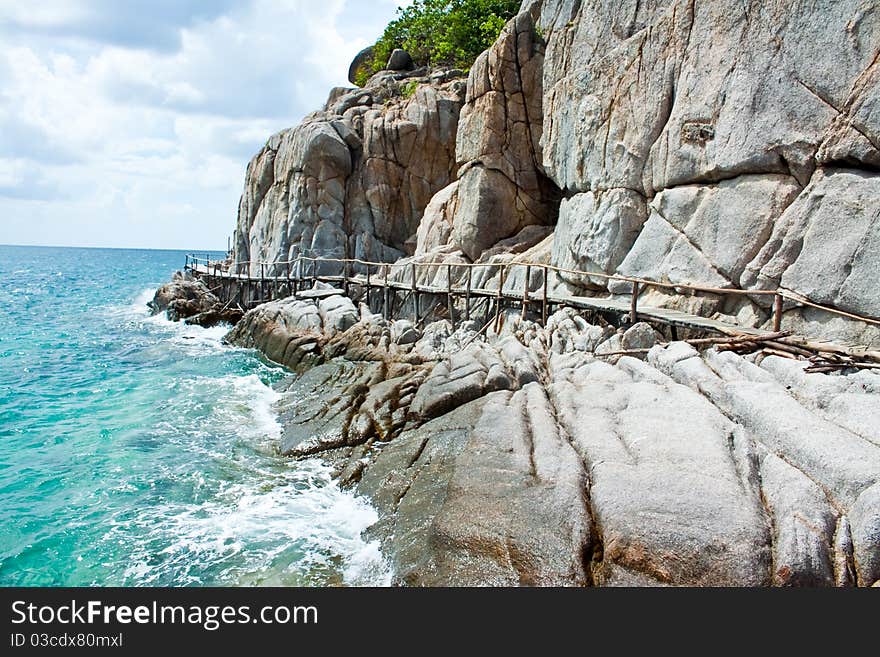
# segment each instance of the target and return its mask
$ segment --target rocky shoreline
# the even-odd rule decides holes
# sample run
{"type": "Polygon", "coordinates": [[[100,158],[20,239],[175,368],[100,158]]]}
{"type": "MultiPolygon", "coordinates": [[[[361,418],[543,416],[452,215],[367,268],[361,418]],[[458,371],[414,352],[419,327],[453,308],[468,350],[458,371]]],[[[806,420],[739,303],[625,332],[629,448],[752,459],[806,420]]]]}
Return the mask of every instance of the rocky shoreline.
{"type": "MultiPolygon", "coordinates": [[[[248,165],[228,270],[257,278],[290,276],[290,263],[392,263],[389,279],[416,282],[414,262],[431,263],[420,270],[418,284],[447,290],[455,273],[486,289],[535,289],[528,271],[550,264],[559,272],[551,286],[575,295],[637,295],[638,305],[679,310],[736,326],[769,329],[856,345],[880,346],[880,297],[876,283],[880,236],[880,51],[880,15],[851,0],[832,5],[763,1],[611,3],[588,0],[525,0],[490,48],[477,57],[469,71],[416,69],[391,62],[361,87],[333,89],[321,110],[271,137],[248,165]],[[705,294],[679,294],[632,282],[646,279],[670,286],[710,288],[705,294]],[[525,263],[504,280],[503,263],[525,263]]],[[[648,324],[618,327],[562,309],[542,325],[509,311],[497,331],[466,322],[453,327],[438,314],[419,324],[384,319],[333,290],[318,289],[224,318],[236,324],[227,340],[254,349],[298,374],[283,385],[281,452],[291,458],[319,456],[333,465],[341,484],[371,499],[381,518],[369,531],[380,542],[400,585],[608,585],[877,586],[880,570],[880,374],[841,363],[833,374],[807,374],[804,362],[766,353],[745,355],[675,340],[667,342],[648,324]]],[[[197,282],[182,279],[158,295],[154,309],[197,324],[221,321],[230,309],[197,282]]],[[[404,304],[397,311],[420,315],[404,304]]]]}
{"type": "Polygon", "coordinates": [[[564,585],[877,586],[880,573],[880,376],[870,371],[831,376],[803,374],[804,363],[774,356],[750,357],[709,349],[701,353],[685,342],[657,345],[663,338],[645,323],[623,329],[593,325],[567,309],[552,315],[545,328],[509,312],[498,334],[477,335],[475,323],[453,329],[444,319],[419,329],[404,320],[390,322],[328,289],[315,298],[290,298],[266,303],[247,313],[226,338],[229,343],[255,349],[298,374],[280,383],[281,453],[289,458],[319,457],[331,464],[340,483],[372,501],[380,518],[367,534],[380,542],[397,585],[564,585]],[[650,349],[642,359],[614,354],[633,348],[650,349]]]}

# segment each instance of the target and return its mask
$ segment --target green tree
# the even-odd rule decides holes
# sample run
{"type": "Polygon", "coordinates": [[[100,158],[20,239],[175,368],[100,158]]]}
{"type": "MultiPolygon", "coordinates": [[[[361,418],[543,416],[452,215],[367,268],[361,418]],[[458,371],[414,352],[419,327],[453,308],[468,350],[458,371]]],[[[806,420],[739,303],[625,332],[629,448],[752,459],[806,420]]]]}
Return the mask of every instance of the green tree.
{"type": "Polygon", "coordinates": [[[369,77],[383,68],[395,48],[401,48],[409,52],[417,66],[450,66],[468,70],[478,55],[488,48],[497,38],[507,21],[517,13],[520,5],[519,0],[415,0],[409,7],[398,9],[398,16],[386,28],[383,34],[374,45],[372,60],[358,72],[357,81],[362,86],[369,77]]]}

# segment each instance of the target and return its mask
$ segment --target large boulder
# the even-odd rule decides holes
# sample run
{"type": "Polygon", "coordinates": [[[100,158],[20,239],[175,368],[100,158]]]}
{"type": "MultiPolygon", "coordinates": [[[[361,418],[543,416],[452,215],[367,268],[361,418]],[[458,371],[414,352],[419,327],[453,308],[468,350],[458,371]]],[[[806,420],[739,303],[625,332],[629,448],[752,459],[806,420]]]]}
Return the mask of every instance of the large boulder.
{"type": "MultiPolygon", "coordinates": [[[[555,265],[719,287],[783,288],[855,313],[880,317],[875,288],[867,273],[876,269],[880,240],[875,227],[880,198],[875,179],[880,155],[880,68],[876,45],[880,40],[880,15],[859,0],[807,2],[718,0],[710,3],[671,0],[649,3],[610,3],[599,0],[543,0],[537,4],[540,27],[545,37],[542,161],[545,172],[565,193],[553,256],[555,265]]],[[[869,329],[853,332],[811,312],[787,311],[796,329],[876,342],[877,338],[869,329]]],[[[601,279],[568,279],[579,286],[605,287],[601,279]]],[[[751,302],[744,300],[722,311],[732,315],[746,311],[751,302]]],[[[624,292],[625,285],[611,285],[612,292],[624,292]]],[[[757,324],[767,315],[751,313],[757,324]]]]}
{"type": "Polygon", "coordinates": [[[414,69],[415,65],[412,58],[408,52],[402,49],[394,49],[392,52],[386,65],[386,69],[392,71],[409,71],[414,69]]]}
{"type": "MultiPolygon", "coordinates": [[[[172,281],[162,286],[156,291],[152,300],[147,304],[153,315],[165,312],[167,317],[172,321],[180,321],[220,310],[222,305],[217,296],[212,293],[202,281],[187,278],[177,273],[172,281]]],[[[219,318],[216,323],[224,320],[219,318]]]]}
{"type": "Polygon", "coordinates": [[[511,237],[528,225],[553,223],[558,202],[556,188],[543,173],[541,139],[542,131],[542,71],[544,46],[537,33],[531,14],[524,12],[509,22],[494,45],[476,59],[469,76],[467,97],[458,131],[456,155],[460,168],[457,206],[454,216],[453,237],[456,247],[471,259],[477,259],[483,251],[502,239],[511,237]]]}
{"type": "Polygon", "coordinates": [[[880,318],[880,289],[877,285],[877,269],[880,258],[880,175],[853,169],[819,170],[801,195],[785,212],[763,250],[750,262],[744,282],[760,288],[774,288],[780,286],[807,296],[817,302],[836,306],[854,312],[880,318]]]}
{"type": "Polygon", "coordinates": [[[370,46],[360,51],[354,58],[350,65],[347,78],[351,84],[357,85],[360,74],[367,72],[372,63],[374,56],[374,48],[370,46]]]}
{"type": "Polygon", "coordinates": [[[351,257],[379,261],[394,261],[406,253],[417,231],[422,215],[432,196],[454,180],[457,167],[455,159],[456,127],[466,88],[460,79],[421,77],[417,72],[376,75],[364,89],[335,89],[323,111],[308,116],[299,126],[275,134],[250,162],[239,207],[234,256],[241,270],[257,274],[260,264],[295,260],[298,256],[351,257]],[[418,85],[413,94],[403,93],[406,84],[418,85]]]}
{"type": "MultiPolygon", "coordinates": [[[[743,176],[714,185],[687,185],[660,192],[650,205],[650,215],[643,229],[618,267],[617,273],[679,283],[705,284],[717,287],[740,287],[742,273],[769,238],[778,219],[799,194],[801,188],[793,177],[776,175],[743,176]]],[[[628,292],[629,283],[612,283],[612,291],[628,292]]]]}

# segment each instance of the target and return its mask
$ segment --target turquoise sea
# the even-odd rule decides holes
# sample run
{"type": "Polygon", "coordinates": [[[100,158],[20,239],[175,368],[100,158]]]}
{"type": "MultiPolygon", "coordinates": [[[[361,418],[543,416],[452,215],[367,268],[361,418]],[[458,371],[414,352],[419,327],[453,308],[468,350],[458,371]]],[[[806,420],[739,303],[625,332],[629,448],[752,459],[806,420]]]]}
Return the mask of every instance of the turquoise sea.
{"type": "Polygon", "coordinates": [[[165,585],[376,585],[388,579],[377,545],[363,541],[359,533],[376,519],[374,510],[364,501],[338,489],[319,462],[293,462],[277,456],[274,446],[280,431],[274,412],[275,393],[269,385],[286,375],[253,352],[221,345],[226,328],[206,329],[175,324],[149,315],[146,305],[154,290],[184,264],[184,252],[0,246],[0,586],[165,585]]]}

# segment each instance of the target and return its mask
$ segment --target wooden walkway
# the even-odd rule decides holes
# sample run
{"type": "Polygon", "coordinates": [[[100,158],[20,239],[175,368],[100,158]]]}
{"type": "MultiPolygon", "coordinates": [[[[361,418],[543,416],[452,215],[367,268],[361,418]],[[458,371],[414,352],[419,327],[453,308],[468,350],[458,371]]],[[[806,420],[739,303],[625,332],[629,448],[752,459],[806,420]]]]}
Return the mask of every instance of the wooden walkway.
{"type": "MultiPolygon", "coordinates": [[[[639,320],[669,328],[672,339],[678,339],[677,328],[714,334],[768,336],[781,330],[784,293],[778,291],[722,289],[683,285],[556,268],[548,265],[515,262],[483,264],[445,263],[372,263],[353,259],[303,258],[287,263],[258,263],[260,275],[230,271],[227,263],[188,256],[185,269],[202,279],[229,305],[236,303],[244,310],[267,301],[288,296],[319,297],[335,293],[313,290],[315,282],[334,285],[345,295],[367,301],[371,308],[380,308],[385,319],[393,319],[406,307],[412,320],[419,325],[431,313],[446,306],[445,314],[453,324],[479,314],[499,328],[504,309],[520,308],[523,318],[530,314],[544,324],[555,309],[566,308],[595,313],[631,324],[639,320]],[[683,295],[701,293],[718,295],[773,296],[773,330],[767,330],[741,326],[672,309],[652,307],[639,303],[639,293],[652,286],[683,295]],[[550,276],[561,273],[626,281],[632,286],[630,295],[601,297],[550,294],[550,276]],[[492,280],[500,280],[500,286],[489,288],[472,285],[474,271],[481,268],[494,269],[492,280]],[[525,268],[523,283],[516,289],[509,283],[511,270],[516,267],[525,268]],[[419,281],[436,274],[445,268],[445,286],[429,285],[419,281]],[[539,286],[532,284],[534,270],[541,270],[539,286]]],[[[252,270],[252,263],[238,263],[237,267],[252,270]]],[[[855,317],[835,309],[827,309],[835,313],[855,317]]]]}

